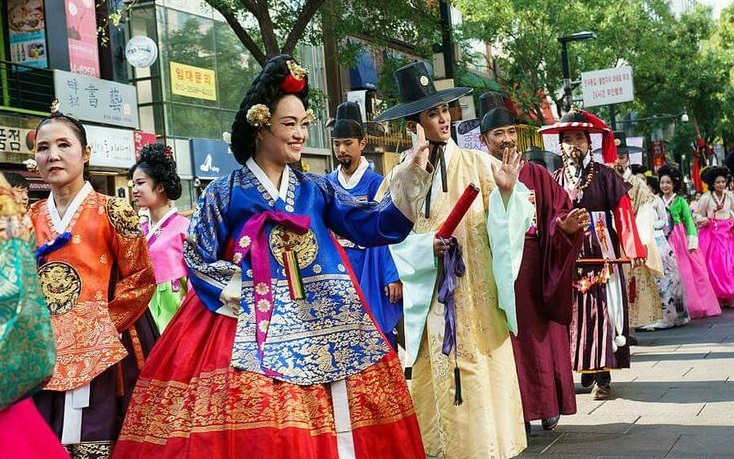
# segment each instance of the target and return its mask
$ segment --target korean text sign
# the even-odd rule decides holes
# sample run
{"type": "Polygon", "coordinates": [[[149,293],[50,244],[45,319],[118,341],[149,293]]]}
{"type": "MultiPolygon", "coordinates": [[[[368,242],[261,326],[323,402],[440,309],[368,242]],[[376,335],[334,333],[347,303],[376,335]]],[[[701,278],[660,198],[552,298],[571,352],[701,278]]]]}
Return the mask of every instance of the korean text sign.
{"type": "Polygon", "coordinates": [[[60,110],[64,113],[75,117],[81,120],[134,128],[139,128],[139,119],[137,107],[137,95],[136,88],[132,86],[79,74],[62,71],[54,69],[54,83],[56,96],[61,104],[60,110]]]}
{"type": "Polygon", "coordinates": [[[590,107],[627,102],[634,100],[634,90],[632,68],[627,66],[582,73],[581,78],[583,91],[584,107],[590,107]]]}
{"type": "Polygon", "coordinates": [[[173,94],[200,99],[213,100],[217,100],[216,84],[214,71],[207,69],[182,64],[171,61],[170,63],[171,89],[173,94]]]}

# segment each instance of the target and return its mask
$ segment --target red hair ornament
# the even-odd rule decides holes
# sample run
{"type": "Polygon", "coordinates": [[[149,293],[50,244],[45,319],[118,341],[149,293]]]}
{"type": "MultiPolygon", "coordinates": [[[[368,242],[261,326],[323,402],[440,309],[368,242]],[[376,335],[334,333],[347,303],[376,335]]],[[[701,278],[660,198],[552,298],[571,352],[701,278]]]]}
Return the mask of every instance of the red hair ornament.
{"type": "Polygon", "coordinates": [[[306,75],[307,77],[307,71],[293,60],[288,60],[287,65],[291,74],[286,76],[280,84],[279,87],[283,92],[290,94],[296,94],[300,93],[305,89],[307,82],[306,75]]]}

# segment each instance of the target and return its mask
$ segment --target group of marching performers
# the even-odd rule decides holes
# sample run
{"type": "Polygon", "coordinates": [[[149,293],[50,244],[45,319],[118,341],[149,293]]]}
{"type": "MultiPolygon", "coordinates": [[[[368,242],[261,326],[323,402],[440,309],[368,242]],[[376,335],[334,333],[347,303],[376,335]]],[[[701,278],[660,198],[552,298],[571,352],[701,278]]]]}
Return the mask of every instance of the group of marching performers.
{"type": "Polygon", "coordinates": [[[83,124],[56,107],[37,127],[35,161],[51,195],[25,211],[22,201],[14,204],[12,186],[0,179],[0,308],[0,346],[3,374],[22,375],[36,357],[10,345],[50,321],[53,370],[23,391],[7,392],[0,401],[0,456],[33,458],[215,458],[258,457],[278,459],[419,458],[473,459],[514,457],[526,449],[531,420],[550,430],[576,410],[574,370],[598,401],[611,396],[611,370],[629,367],[634,329],[659,329],[718,314],[734,300],[734,195],[725,189],[731,178],[727,167],[711,167],[702,174],[710,189],[692,212],[678,192],[682,185],[681,171],[665,165],[654,179],[638,166],[626,166],[625,154],[604,122],[586,111],[573,110],[540,132],[558,136],[564,166],[551,175],[545,167],[522,159],[514,117],[497,93],[482,94],[481,139],[488,152],[460,148],[453,139],[449,104],[472,91],[468,88],[436,89],[424,63],[412,63],[395,71],[402,103],[382,112],[375,122],[400,119],[414,136],[413,148],[382,178],[362,155],[367,135],[358,104],[342,103],[331,126],[332,145],[339,167],[326,177],[303,173],[290,165],[299,161],[315,115],[308,108],[308,75],[292,56],[273,57],[252,83],[232,124],[231,151],[242,167],[208,185],[189,221],[170,204],[182,194],[173,151],[160,143],[143,147],[130,171],[133,201],[145,211],[144,220],[123,200],[98,194],[85,179],[85,165],[92,154],[83,124]],[[604,164],[594,160],[590,143],[594,132],[602,136],[604,164]],[[30,318],[29,298],[47,307],[30,318]]]}

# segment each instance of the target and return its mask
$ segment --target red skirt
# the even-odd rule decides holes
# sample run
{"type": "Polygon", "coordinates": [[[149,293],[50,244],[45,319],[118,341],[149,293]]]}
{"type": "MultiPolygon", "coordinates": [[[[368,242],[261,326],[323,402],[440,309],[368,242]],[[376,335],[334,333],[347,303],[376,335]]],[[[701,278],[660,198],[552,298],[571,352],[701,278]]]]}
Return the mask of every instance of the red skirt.
{"type": "MultiPolygon", "coordinates": [[[[232,369],[230,361],[237,320],[208,310],[191,290],[178,312],[153,350],[139,378],[113,455],[114,459],[149,457],[158,459],[229,458],[308,459],[338,459],[337,446],[330,386],[326,384],[302,386],[275,380],[260,374],[232,369]]],[[[347,392],[356,458],[424,459],[425,455],[414,409],[396,353],[392,352],[376,364],[346,379],[347,392]]]]}

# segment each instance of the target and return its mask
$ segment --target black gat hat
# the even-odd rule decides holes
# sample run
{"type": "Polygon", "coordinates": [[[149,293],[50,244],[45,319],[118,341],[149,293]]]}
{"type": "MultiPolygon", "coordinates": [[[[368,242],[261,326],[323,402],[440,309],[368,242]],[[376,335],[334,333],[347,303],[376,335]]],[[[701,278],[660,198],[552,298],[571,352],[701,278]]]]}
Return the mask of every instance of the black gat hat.
{"type": "Polygon", "coordinates": [[[360,106],[355,102],[346,101],[340,104],[337,108],[336,117],[333,123],[333,128],[330,136],[335,139],[357,138],[360,139],[365,137],[365,131],[362,120],[360,106]]]}
{"type": "Polygon", "coordinates": [[[459,87],[437,91],[432,79],[429,75],[427,65],[423,62],[414,62],[396,70],[395,77],[402,103],[388,109],[381,113],[374,121],[379,122],[406,117],[420,113],[442,104],[447,104],[471,92],[473,88],[459,87]]]}
{"type": "Polygon", "coordinates": [[[490,91],[483,93],[480,97],[480,113],[481,115],[480,132],[483,133],[502,127],[514,125],[515,121],[512,115],[506,107],[505,100],[502,94],[496,91],[490,91]]]}

